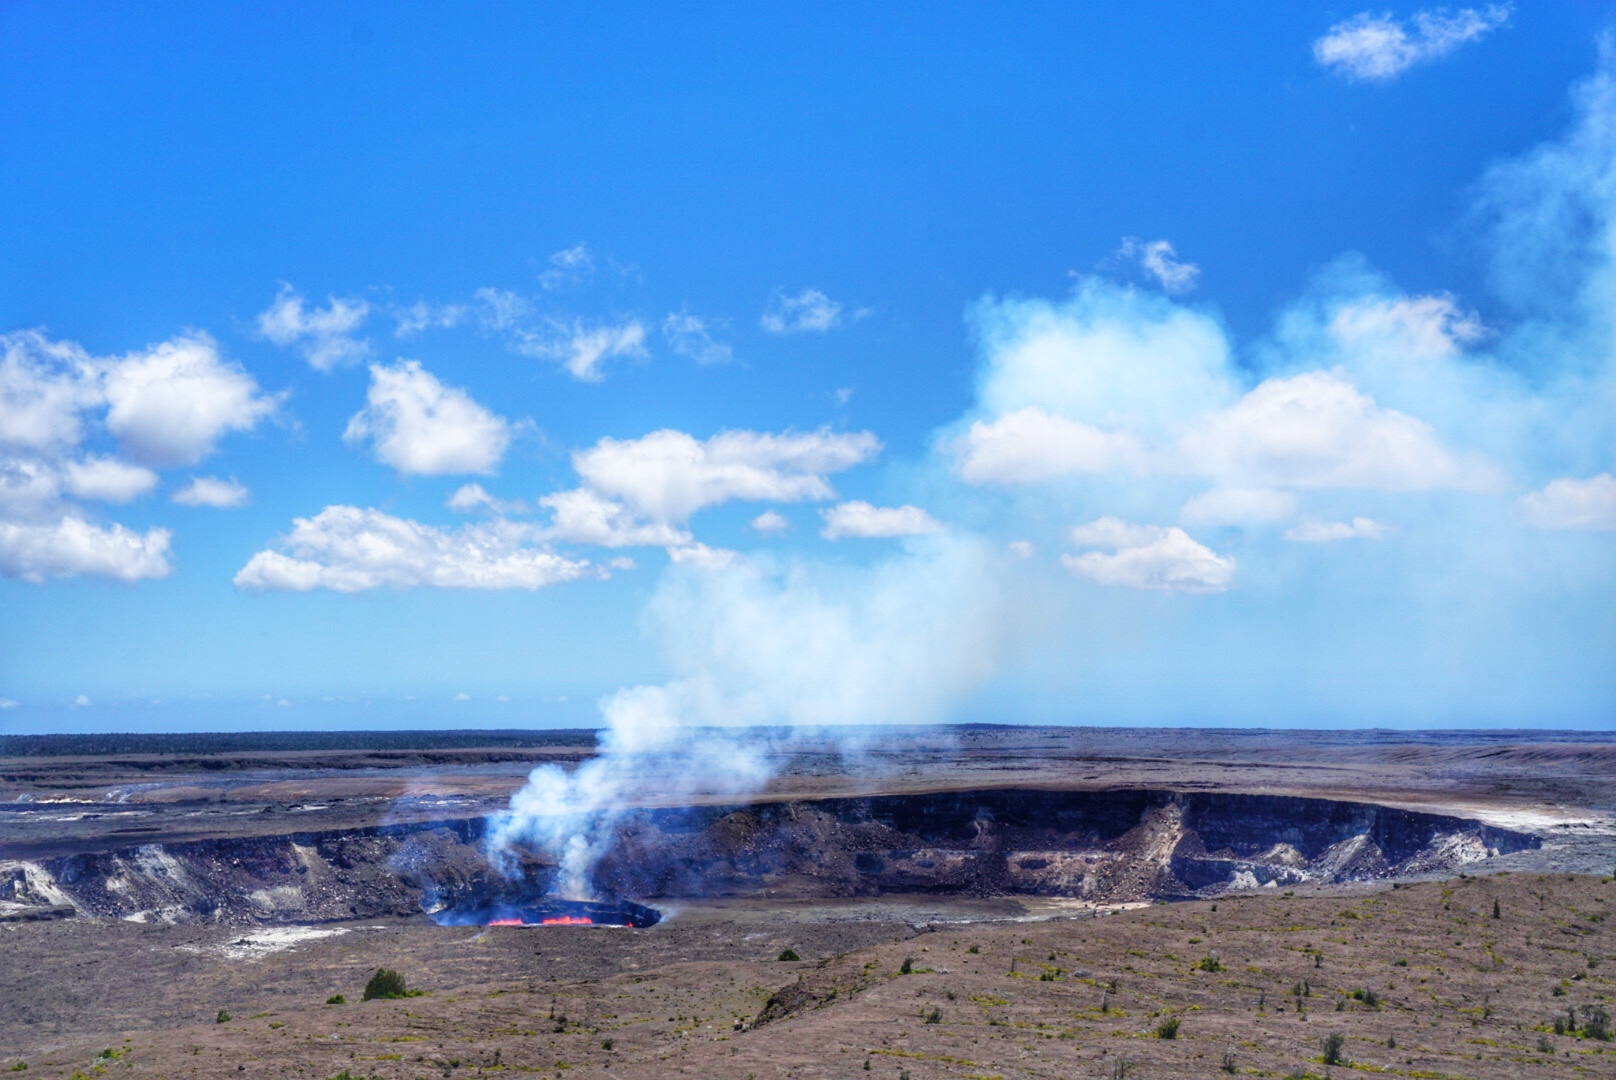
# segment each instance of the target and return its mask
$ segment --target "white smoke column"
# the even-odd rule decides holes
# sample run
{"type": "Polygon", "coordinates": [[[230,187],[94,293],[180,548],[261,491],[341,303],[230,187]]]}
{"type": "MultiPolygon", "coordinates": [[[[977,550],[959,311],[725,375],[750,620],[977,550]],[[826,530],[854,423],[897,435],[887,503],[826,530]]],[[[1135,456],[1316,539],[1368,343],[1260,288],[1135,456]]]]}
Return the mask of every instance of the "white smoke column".
{"type": "Polygon", "coordinates": [[[561,863],[555,891],[576,899],[590,895],[592,871],[609,846],[616,825],[641,797],[744,796],[760,791],[772,776],[770,741],[804,729],[845,729],[844,749],[854,747],[861,736],[843,725],[910,724],[941,721],[952,706],[992,673],[1000,628],[1002,555],[978,538],[949,533],[909,540],[902,554],[869,567],[745,558],[718,569],[671,567],[650,606],[647,617],[679,676],[665,685],[626,688],[603,700],[599,754],[570,773],[555,765],[536,768],[505,814],[491,821],[487,844],[491,858],[509,873],[516,844],[542,849],[561,863]]]}

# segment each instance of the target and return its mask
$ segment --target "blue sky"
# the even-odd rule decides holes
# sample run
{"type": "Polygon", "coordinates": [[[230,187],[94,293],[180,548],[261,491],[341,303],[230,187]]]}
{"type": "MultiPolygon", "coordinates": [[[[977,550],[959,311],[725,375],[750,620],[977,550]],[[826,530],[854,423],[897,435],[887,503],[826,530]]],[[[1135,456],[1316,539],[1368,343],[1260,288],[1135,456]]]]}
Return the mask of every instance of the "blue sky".
{"type": "Polygon", "coordinates": [[[1616,714],[1616,73],[1601,46],[1612,6],[1565,2],[1442,8],[1183,4],[1143,16],[1131,5],[761,7],[317,5],[0,5],[0,731],[593,724],[794,723],[959,720],[1132,723],[1598,726],[1616,714]]]}

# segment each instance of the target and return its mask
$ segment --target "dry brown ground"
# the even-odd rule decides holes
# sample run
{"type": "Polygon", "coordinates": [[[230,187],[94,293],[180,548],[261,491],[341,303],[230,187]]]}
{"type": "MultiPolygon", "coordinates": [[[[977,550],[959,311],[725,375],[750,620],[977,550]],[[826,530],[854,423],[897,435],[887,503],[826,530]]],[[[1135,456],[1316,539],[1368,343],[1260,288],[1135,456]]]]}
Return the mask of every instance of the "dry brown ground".
{"type": "MultiPolygon", "coordinates": [[[[1340,1032],[1353,1071],[1416,1077],[1616,1076],[1616,1044],[1552,1032],[1552,1018],[1570,1008],[1611,1007],[1616,966],[1616,885],[1608,878],[1505,874],[1403,886],[1235,897],[1048,922],[955,924],[830,955],[835,934],[778,920],[769,933],[748,924],[696,919],[648,931],[408,930],[348,935],[258,963],[283,974],[275,993],[233,989],[236,1019],[88,1040],[27,1058],[27,1077],[326,1077],[437,1078],[521,1073],[565,1077],[885,1078],[1114,1077],[1122,1060],[1133,1078],[1220,1076],[1225,1062],[1246,1076],[1325,1075],[1320,1040],[1340,1032]],[[320,1004],[330,992],[358,998],[357,976],[372,964],[409,962],[405,939],[413,932],[462,935],[453,971],[405,970],[432,992],[416,998],[334,1006],[320,1004]],[[761,959],[795,933],[804,962],[761,959]],[[547,970],[545,952],[564,949],[572,960],[547,970]],[[1155,1034],[1168,1017],[1181,1023],[1174,1040],[1155,1034]],[[516,955],[530,959],[527,977],[510,978],[516,955]],[[476,978],[478,949],[487,949],[487,978],[476,978]],[[317,976],[286,983],[299,963],[317,976]],[[591,949],[599,951],[600,970],[587,977],[591,949]],[[1374,1006],[1352,997],[1367,989],[1380,998],[1374,1006]]],[[[192,973],[198,993],[221,988],[192,973]]],[[[215,1002],[197,1000],[192,1012],[210,1012],[215,1002]]]]}

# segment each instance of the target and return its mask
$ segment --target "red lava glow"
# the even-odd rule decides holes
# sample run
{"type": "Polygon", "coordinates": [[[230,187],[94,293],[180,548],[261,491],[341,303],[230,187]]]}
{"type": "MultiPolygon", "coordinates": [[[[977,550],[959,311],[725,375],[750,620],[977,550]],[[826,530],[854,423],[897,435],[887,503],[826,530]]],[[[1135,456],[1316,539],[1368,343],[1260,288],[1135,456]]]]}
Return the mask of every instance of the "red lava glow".
{"type": "Polygon", "coordinates": [[[485,925],[492,926],[521,926],[525,925],[521,919],[515,918],[504,918],[502,919],[495,919],[490,921],[485,925]]]}
{"type": "Polygon", "coordinates": [[[540,924],[548,926],[552,925],[575,926],[593,925],[592,919],[588,917],[576,916],[557,916],[544,918],[540,924]]]}

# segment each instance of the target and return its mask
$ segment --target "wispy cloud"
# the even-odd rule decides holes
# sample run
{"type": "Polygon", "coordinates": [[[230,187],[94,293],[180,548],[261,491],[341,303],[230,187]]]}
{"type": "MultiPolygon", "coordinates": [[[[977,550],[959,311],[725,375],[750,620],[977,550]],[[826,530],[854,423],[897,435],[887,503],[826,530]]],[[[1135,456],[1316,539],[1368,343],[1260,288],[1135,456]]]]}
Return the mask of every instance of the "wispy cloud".
{"type": "Polygon", "coordinates": [[[232,477],[225,479],[209,476],[193,477],[190,483],[173,494],[171,501],[179,505],[224,509],[244,507],[249,499],[249,489],[232,477]]]}
{"type": "Polygon", "coordinates": [[[822,510],[821,515],[825,523],[820,535],[827,540],[850,538],[896,538],[941,532],[944,526],[925,510],[917,506],[877,507],[865,501],[850,501],[822,510]]]}
{"type": "Polygon", "coordinates": [[[760,325],[767,332],[780,335],[827,331],[840,324],[843,304],[829,298],[823,291],[809,287],[793,297],[777,293],[760,319],[760,325]]]}
{"type": "Polygon", "coordinates": [[[510,441],[510,424],[472,399],[466,391],[444,385],[416,361],[402,361],[393,366],[371,365],[372,379],[365,407],[350,420],[343,438],[351,442],[370,441],[377,459],[405,475],[434,475],[493,472],[510,441]]]}
{"type": "Polygon", "coordinates": [[[1320,65],[1354,80],[1390,81],[1417,64],[1446,56],[1467,43],[1477,41],[1506,22],[1512,12],[1509,4],[1495,4],[1480,8],[1422,10],[1406,21],[1395,20],[1391,15],[1364,12],[1337,24],[1313,43],[1314,58],[1320,65]]]}
{"type": "Polygon", "coordinates": [[[580,243],[553,253],[549,258],[550,268],[537,275],[541,286],[547,289],[554,289],[570,284],[577,284],[593,274],[596,263],[586,243],[580,243]]]}
{"type": "Polygon", "coordinates": [[[330,297],[325,308],[306,307],[304,297],[290,285],[284,283],[274,301],[256,319],[257,332],[276,345],[295,348],[313,368],[322,372],[363,359],[370,351],[369,343],[354,334],[368,318],[370,305],[362,299],[330,297]]]}
{"type": "Polygon", "coordinates": [[[581,381],[599,383],[603,378],[602,366],[606,360],[621,357],[643,357],[647,355],[645,326],[639,321],[631,318],[618,323],[590,324],[578,319],[569,323],[551,319],[544,328],[524,333],[517,349],[527,355],[559,361],[568,372],[581,381]]]}
{"type": "Polygon", "coordinates": [[[734,359],[732,346],[727,342],[716,340],[712,332],[718,328],[716,321],[692,315],[685,307],[677,312],[671,313],[663,320],[662,333],[674,352],[706,365],[729,363],[734,359]]]}
{"type": "Polygon", "coordinates": [[[1201,271],[1196,264],[1179,259],[1173,245],[1165,239],[1146,242],[1134,237],[1126,237],[1122,242],[1114,258],[1136,267],[1155,282],[1166,292],[1174,294],[1190,291],[1195,287],[1201,271]]]}

